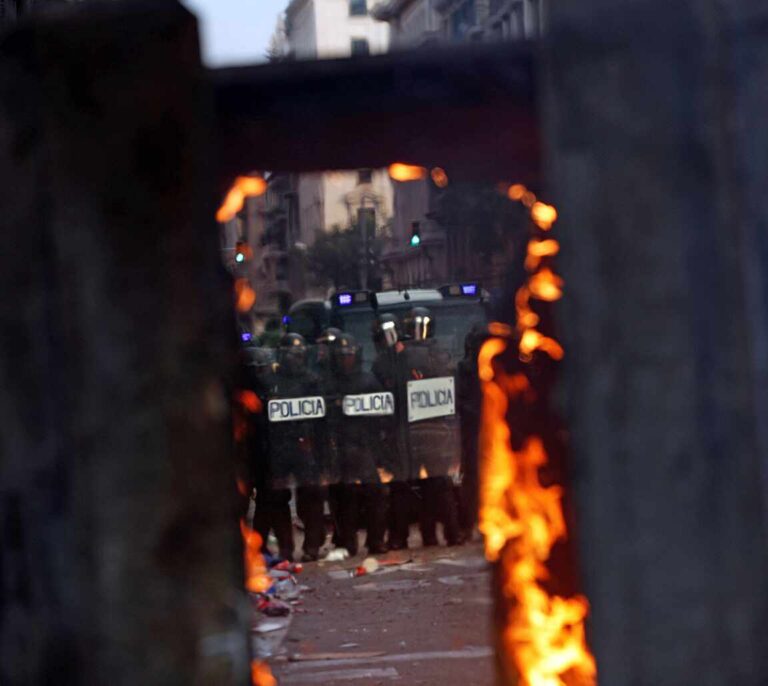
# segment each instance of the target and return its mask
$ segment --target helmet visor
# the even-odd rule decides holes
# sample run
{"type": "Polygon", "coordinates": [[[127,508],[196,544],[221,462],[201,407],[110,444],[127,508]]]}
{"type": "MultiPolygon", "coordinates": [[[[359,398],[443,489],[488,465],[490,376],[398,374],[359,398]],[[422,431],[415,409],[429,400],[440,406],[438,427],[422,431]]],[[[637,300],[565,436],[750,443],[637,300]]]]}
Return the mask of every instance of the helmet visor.
{"type": "Polygon", "coordinates": [[[432,324],[432,319],[430,315],[425,315],[418,314],[413,317],[412,326],[413,324],[413,339],[417,341],[425,340],[431,336],[432,324]]]}
{"type": "Polygon", "coordinates": [[[396,323],[392,321],[385,321],[381,323],[381,339],[384,345],[389,348],[394,347],[398,340],[398,335],[396,323]]]}

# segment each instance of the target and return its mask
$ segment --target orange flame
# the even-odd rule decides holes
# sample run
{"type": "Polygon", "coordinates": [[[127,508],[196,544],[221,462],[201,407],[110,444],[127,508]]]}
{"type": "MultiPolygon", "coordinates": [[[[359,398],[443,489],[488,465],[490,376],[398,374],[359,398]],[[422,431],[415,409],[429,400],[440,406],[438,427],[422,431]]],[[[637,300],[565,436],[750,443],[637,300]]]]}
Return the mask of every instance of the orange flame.
{"type": "Polygon", "coordinates": [[[244,546],[245,586],[248,591],[255,593],[262,593],[267,591],[271,585],[271,580],[267,573],[266,563],[261,553],[262,539],[259,533],[248,526],[244,519],[240,519],[240,525],[244,546]]]}
{"type": "Polygon", "coordinates": [[[240,278],[235,281],[235,294],[236,298],[235,305],[237,310],[242,313],[248,312],[252,308],[256,301],[257,297],[256,291],[251,286],[247,278],[240,278]]]}
{"type": "Polygon", "coordinates": [[[260,196],[266,191],[267,185],[265,180],[258,176],[241,176],[236,178],[234,183],[228,192],[222,204],[219,208],[216,214],[216,220],[221,223],[229,221],[235,217],[243,208],[246,198],[260,196]]]}
{"type": "Polygon", "coordinates": [[[556,220],[558,215],[556,210],[553,206],[537,201],[531,206],[531,217],[538,227],[544,230],[549,230],[556,220]]]}
{"type": "Polygon", "coordinates": [[[513,184],[508,188],[507,194],[510,199],[515,201],[519,201],[523,199],[523,197],[527,191],[526,187],[522,184],[513,184]]]}
{"type": "Polygon", "coordinates": [[[532,296],[541,300],[552,302],[561,298],[563,294],[562,288],[563,284],[563,279],[554,274],[550,268],[544,268],[529,278],[528,285],[529,290],[532,296]]]}
{"type": "Polygon", "coordinates": [[[547,239],[545,240],[531,240],[528,245],[527,254],[525,262],[525,269],[530,272],[536,271],[542,262],[542,258],[551,257],[559,253],[560,247],[559,243],[553,239],[547,239]]]}
{"type": "Polygon", "coordinates": [[[265,662],[258,660],[253,660],[251,663],[251,680],[252,686],[277,686],[277,682],[269,667],[265,662]]]}
{"type": "MultiPolygon", "coordinates": [[[[584,597],[565,598],[549,594],[541,584],[549,577],[546,564],[555,543],[566,538],[567,532],[561,504],[562,490],[559,486],[543,487],[539,479],[539,471],[549,460],[540,436],[530,436],[519,452],[513,451],[507,415],[511,398],[532,402],[537,398],[525,374],[510,374],[493,362],[510,344],[511,328],[493,322],[488,328],[493,337],[484,342],[478,357],[478,371],[483,393],[481,434],[480,503],[480,529],[484,535],[486,557],[491,561],[500,561],[504,580],[502,592],[511,601],[502,640],[519,676],[521,686],[593,686],[596,682],[596,664],[586,644],[584,624],[589,604],[584,597]]],[[[539,316],[531,309],[530,298],[551,302],[562,297],[563,280],[548,267],[541,268],[542,259],[554,256],[560,249],[556,240],[533,240],[529,241],[525,266],[531,275],[515,296],[519,356],[524,361],[530,361],[534,351],[541,350],[555,360],[561,360],[565,352],[557,340],[538,332],[539,316]]],[[[531,220],[542,230],[549,230],[558,216],[555,208],[540,202],[521,184],[515,184],[506,191],[509,198],[520,202],[530,209],[531,220]]]]}
{"type": "Polygon", "coordinates": [[[431,178],[435,185],[439,188],[446,188],[449,182],[448,177],[446,173],[441,167],[436,167],[431,170],[431,178]]]}
{"type": "Polygon", "coordinates": [[[563,359],[564,355],[564,351],[561,345],[553,338],[544,336],[537,330],[532,328],[524,331],[520,339],[519,348],[521,354],[524,358],[529,359],[535,350],[541,350],[546,353],[553,359],[558,361],[563,359]]]}
{"type": "Polygon", "coordinates": [[[393,481],[394,475],[386,469],[382,467],[377,468],[377,469],[381,484],[387,484],[393,481]]]}
{"type": "Polygon", "coordinates": [[[397,162],[390,165],[388,169],[389,176],[394,180],[403,182],[419,180],[426,178],[427,171],[424,167],[397,162]]]}
{"type": "Polygon", "coordinates": [[[584,622],[588,612],[588,602],[584,597],[565,598],[549,594],[541,585],[547,578],[546,562],[555,543],[566,538],[567,533],[561,505],[562,489],[557,486],[543,487],[539,480],[539,469],[549,461],[542,440],[536,436],[530,437],[519,452],[512,450],[507,415],[510,399],[527,390],[529,385],[524,375],[507,373],[493,365],[493,359],[507,348],[507,341],[492,337],[482,346],[478,359],[479,373],[483,391],[480,488],[480,528],[484,535],[486,557],[491,561],[500,561],[504,575],[503,594],[511,600],[502,641],[519,675],[521,686],[593,686],[596,682],[596,666],[585,640],[584,622]]]}

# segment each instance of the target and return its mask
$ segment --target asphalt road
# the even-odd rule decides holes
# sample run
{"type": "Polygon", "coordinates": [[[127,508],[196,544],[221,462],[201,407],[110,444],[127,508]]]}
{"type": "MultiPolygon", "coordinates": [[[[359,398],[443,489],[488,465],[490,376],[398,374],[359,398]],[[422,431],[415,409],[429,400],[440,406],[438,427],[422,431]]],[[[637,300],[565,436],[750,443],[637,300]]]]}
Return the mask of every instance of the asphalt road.
{"type": "Polygon", "coordinates": [[[384,570],[352,578],[347,573],[362,563],[362,557],[335,563],[323,562],[307,564],[298,580],[312,589],[304,593],[278,654],[270,661],[280,686],[295,684],[322,684],[332,686],[387,684],[398,681],[409,685],[472,686],[491,686],[493,682],[492,656],[490,638],[491,599],[489,590],[490,574],[479,543],[456,548],[441,547],[397,552],[377,557],[384,562],[412,560],[409,564],[384,566],[384,570]]]}

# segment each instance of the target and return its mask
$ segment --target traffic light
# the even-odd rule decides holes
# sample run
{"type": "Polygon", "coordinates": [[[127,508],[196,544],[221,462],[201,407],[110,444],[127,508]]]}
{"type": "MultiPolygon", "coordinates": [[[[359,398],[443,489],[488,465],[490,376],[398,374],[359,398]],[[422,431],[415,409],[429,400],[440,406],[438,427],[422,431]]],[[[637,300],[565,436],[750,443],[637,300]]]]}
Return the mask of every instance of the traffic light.
{"type": "Polygon", "coordinates": [[[252,258],[253,254],[251,247],[244,241],[240,240],[236,242],[234,259],[236,263],[241,264],[252,258]]]}
{"type": "Polygon", "coordinates": [[[420,225],[418,221],[416,221],[411,223],[411,235],[409,245],[415,248],[420,246],[421,242],[420,229],[420,225]]]}

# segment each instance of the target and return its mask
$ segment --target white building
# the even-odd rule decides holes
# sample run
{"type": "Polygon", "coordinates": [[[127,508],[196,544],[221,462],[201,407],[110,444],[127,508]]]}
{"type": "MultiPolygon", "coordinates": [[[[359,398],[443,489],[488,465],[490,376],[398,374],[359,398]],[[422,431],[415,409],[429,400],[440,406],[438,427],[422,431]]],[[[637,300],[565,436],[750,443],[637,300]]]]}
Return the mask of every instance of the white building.
{"type": "MultiPolygon", "coordinates": [[[[372,0],[291,0],[286,11],[285,28],[288,56],[295,59],[321,59],[385,53],[389,47],[389,26],[373,18],[368,11],[372,0]]],[[[392,214],[392,185],[385,170],[362,169],[351,171],[335,171],[300,175],[298,182],[298,206],[301,242],[311,246],[318,231],[326,231],[335,226],[346,228],[358,222],[374,225],[380,230],[389,224],[392,214]]]]}
{"type": "Polygon", "coordinates": [[[286,11],[286,30],[290,54],[299,59],[317,59],[349,56],[359,54],[379,54],[387,51],[389,47],[389,26],[377,21],[370,15],[369,10],[373,0],[291,0],[286,11]]]}

